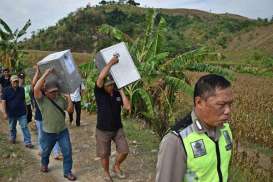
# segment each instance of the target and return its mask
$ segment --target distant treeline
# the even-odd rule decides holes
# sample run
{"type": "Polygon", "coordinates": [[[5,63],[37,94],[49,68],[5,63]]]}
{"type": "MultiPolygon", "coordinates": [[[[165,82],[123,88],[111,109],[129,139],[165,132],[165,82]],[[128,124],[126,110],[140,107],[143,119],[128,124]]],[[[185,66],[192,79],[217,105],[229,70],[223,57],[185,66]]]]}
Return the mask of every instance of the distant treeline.
{"type": "MultiPolygon", "coordinates": [[[[55,51],[69,48],[73,51],[82,52],[92,52],[115,43],[114,39],[101,34],[96,30],[103,24],[108,24],[117,28],[128,34],[131,37],[135,39],[144,32],[145,23],[145,16],[148,9],[125,4],[130,2],[119,1],[120,4],[91,7],[90,5],[71,13],[66,17],[62,19],[54,26],[49,27],[45,29],[41,29],[36,32],[32,32],[31,38],[22,43],[26,49],[49,50],[55,51]]],[[[166,35],[164,42],[164,47],[162,51],[167,51],[174,55],[204,46],[208,46],[218,48],[223,48],[227,47],[229,41],[238,31],[248,31],[258,26],[268,23],[263,20],[253,20],[242,17],[233,16],[224,14],[220,15],[193,10],[181,10],[181,13],[176,10],[169,10],[159,9],[158,21],[162,15],[166,20],[168,25],[166,35]]]]}

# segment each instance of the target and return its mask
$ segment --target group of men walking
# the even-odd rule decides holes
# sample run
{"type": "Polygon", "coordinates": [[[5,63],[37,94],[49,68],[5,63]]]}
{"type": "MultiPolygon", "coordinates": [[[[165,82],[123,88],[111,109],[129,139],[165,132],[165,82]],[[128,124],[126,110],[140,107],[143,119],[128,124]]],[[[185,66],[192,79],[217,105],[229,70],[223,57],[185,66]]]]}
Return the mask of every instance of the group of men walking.
{"type": "MultiPolygon", "coordinates": [[[[3,71],[3,75],[0,80],[1,90],[1,102],[4,119],[9,120],[10,140],[12,144],[16,144],[16,127],[18,120],[21,127],[24,139],[24,143],[27,148],[33,148],[31,137],[29,130],[28,125],[32,118],[32,111],[28,106],[28,100],[31,100],[35,110],[35,121],[38,133],[38,140],[41,159],[41,172],[48,172],[49,159],[52,149],[53,149],[54,160],[63,160],[64,172],[64,177],[72,181],[76,180],[76,178],[72,172],[72,149],[68,130],[65,124],[65,109],[69,114],[71,123],[73,119],[74,104],[70,98],[77,99],[76,104],[80,106],[80,96],[76,95],[85,88],[81,85],[75,92],[70,95],[64,95],[60,94],[56,79],[55,81],[46,81],[47,76],[53,72],[53,69],[46,70],[44,74],[41,75],[39,68],[35,65],[36,72],[33,78],[31,85],[24,85],[24,77],[22,74],[10,76],[8,68],[3,71]],[[60,155],[60,151],[62,152],[62,156],[60,155]]],[[[80,127],[80,109],[77,105],[77,113],[76,125],[80,127]]]]}
{"type": "MultiPolygon", "coordinates": [[[[210,74],[201,77],[195,84],[193,102],[194,108],[186,117],[178,121],[169,131],[161,141],[156,169],[156,182],[165,182],[200,181],[220,182],[228,180],[228,172],[231,155],[232,145],[232,136],[230,128],[227,122],[230,118],[233,97],[230,82],[223,77],[218,75],[210,74]]],[[[38,129],[39,145],[41,156],[41,172],[48,172],[49,157],[52,149],[58,153],[59,147],[63,155],[63,167],[64,177],[72,181],[76,180],[76,176],[72,172],[72,148],[69,133],[65,123],[66,111],[69,115],[69,121],[72,122],[73,116],[74,106],[77,114],[76,121],[76,125],[80,127],[80,103],[82,92],[85,89],[83,83],[72,95],[60,94],[59,87],[57,81],[47,80],[47,77],[54,72],[54,69],[47,69],[42,75],[37,67],[36,67],[36,72],[32,81],[31,88],[32,92],[31,96],[35,107],[35,121],[38,129]]],[[[127,176],[121,168],[121,164],[126,158],[129,152],[129,148],[123,128],[121,120],[121,109],[131,112],[131,104],[123,89],[116,90],[114,81],[108,76],[111,67],[119,62],[118,57],[114,56],[104,67],[97,78],[94,90],[97,107],[96,148],[96,155],[100,157],[102,166],[104,171],[104,180],[111,182],[114,176],[123,179],[127,176]],[[117,156],[111,169],[109,159],[111,152],[111,144],[112,140],[116,144],[117,156]]],[[[27,125],[27,112],[25,102],[25,92],[23,87],[19,86],[19,78],[15,75],[10,77],[4,70],[4,75],[1,79],[2,91],[2,101],[4,117],[9,119],[10,137],[11,143],[15,143],[16,135],[16,123],[19,121],[24,137],[25,147],[32,148],[31,137],[27,125]]]]}

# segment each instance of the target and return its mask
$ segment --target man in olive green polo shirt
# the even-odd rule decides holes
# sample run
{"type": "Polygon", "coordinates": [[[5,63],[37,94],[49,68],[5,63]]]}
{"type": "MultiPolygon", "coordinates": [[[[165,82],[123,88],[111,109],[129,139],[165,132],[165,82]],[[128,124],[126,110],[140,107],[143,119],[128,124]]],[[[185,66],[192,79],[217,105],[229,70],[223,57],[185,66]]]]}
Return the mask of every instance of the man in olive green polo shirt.
{"type": "Polygon", "coordinates": [[[42,136],[41,140],[43,141],[42,149],[41,162],[42,163],[41,170],[43,172],[48,172],[49,157],[54,145],[58,142],[64,157],[63,162],[64,173],[64,177],[71,181],[75,181],[76,177],[71,173],[72,165],[72,149],[68,130],[65,124],[65,110],[69,113],[73,112],[73,104],[71,100],[69,95],[63,95],[66,97],[61,96],[59,92],[58,85],[56,81],[45,81],[49,74],[53,72],[53,69],[47,69],[41,77],[36,84],[34,88],[34,96],[41,111],[43,120],[43,129],[42,136]]]}

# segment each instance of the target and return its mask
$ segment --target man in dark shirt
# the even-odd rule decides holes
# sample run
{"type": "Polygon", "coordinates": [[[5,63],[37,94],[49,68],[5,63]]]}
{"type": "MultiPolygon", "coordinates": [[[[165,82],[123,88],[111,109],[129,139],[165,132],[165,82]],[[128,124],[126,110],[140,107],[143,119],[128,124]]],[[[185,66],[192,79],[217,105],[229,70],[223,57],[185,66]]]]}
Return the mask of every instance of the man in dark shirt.
{"type": "Polygon", "coordinates": [[[11,86],[10,77],[9,73],[9,69],[7,68],[3,70],[3,75],[0,79],[0,83],[3,89],[9,86],[11,86]]]}
{"type": "Polygon", "coordinates": [[[24,88],[20,87],[19,86],[19,81],[18,76],[14,75],[11,78],[11,86],[4,89],[3,92],[2,98],[3,110],[4,118],[9,120],[10,136],[11,143],[15,144],[16,136],[16,128],[17,122],[18,120],[21,127],[24,138],[24,142],[26,147],[29,148],[33,148],[33,146],[31,143],[31,136],[28,128],[27,121],[26,110],[25,99],[25,95],[24,88]]]}
{"type": "Polygon", "coordinates": [[[2,93],[4,89],[5,88],[11,86],[10,80],[9,69],[7,68],[3,70],[3,76],[0,77],[0,98],[2,94],[2,93]]]}
{"type": "Polygon", "coordinates": [[[121,163],[125,160],[128,154],[129,150],[128,144],[124,133],[122,129],[121,116],[121,107],[129,111],[131,110],[131,105],[123,90],[116,91],[114,88],[114,81],[110,79],[106,79],[110,69],[113,65],[118,63],[118,59],[115,55],[106,66],[102,69],[96,82],[96,86],[94,91],[96,99],[97,107],[97,121],[96,138],[97,152],[97,156],[101,158],[102,165],[104,169],[105,181],[112,181],[109,171],[109,157],[111,153],[111,143],[112,139],[115,142],[117,150],[116,160],[112,170],[113,173],[112,176],[116,176],[120,178],[125,178],[124,174],[120,168],[121,163]]]}

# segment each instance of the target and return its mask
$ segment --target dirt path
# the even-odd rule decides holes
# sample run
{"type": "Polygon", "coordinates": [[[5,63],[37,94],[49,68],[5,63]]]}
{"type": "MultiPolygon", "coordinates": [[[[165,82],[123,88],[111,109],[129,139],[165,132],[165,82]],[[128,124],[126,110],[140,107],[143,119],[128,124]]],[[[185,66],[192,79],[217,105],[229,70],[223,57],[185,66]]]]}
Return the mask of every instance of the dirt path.
{"type": "MultiPolygon", "coordinates": [[[[103,182],[102,176],[103,172],[101,168],[100,161],[95,155],[95,134],[96,116],[83,112],[82,117],[82,123],[81,127],[69,126],[70,135],[73,149],[73,171],[79,179],[76,181],[85,182],[103,182]]],[[[22,138],[21,130],[18,126],[17,132],[18,131],[17,144],[24,152],[23,160],[28,161],[21,174],[15,179],[8,180],[14,182],[64,182],[69,181],[64,178],[63,179],[62,162],[54,160],[51,156],[49,167],[51,172],[44,174],[39,171],[40,165],[40,158],[38,154],[37,140],[37,135],[35,131],[32,131],[32,138],[35,148],[31,150],[24,148],[22,138]]],[[[149,150],[144,151],[141,145],[136,145],[135,141],[129,141],[130,151],[128,158],[123,165],[123,168],[128,176],[128,178],[124,180],[119,180],[114,177],[114,182],[147,182],[154,181],[156,158],[156,151],[152,152],[149,150]]],[[[257,160],[257,167],[261,168],[260,164],[270,170],[272,167],[272,161],[270,164],[270,157],[263,157],[260,155],[259,160],[257,160]]],[[[0,133],[7,133],[7,124],[1,120],[0,125],[0,133]]],[[[113,164],[115,155],[115,149],[113,144],[112,149],[111,164],[113,164]]],[[[253,159],[254,154],[251,154],[250,159],[253,159]]],[[[247,149],[248,153],[253,150],[247,149]]],[[[242,152],[243,148],[237,151],[242,152]]],[[[270,176],[270,172],[266,174],[270,176]]]]}
{"type": "MultiPolygon", "coordinates": [[[[81,127],[77,127],[73,125],[68,127],[70,134],[73,150],[73,171],[78,178],[77,182],[78,181],[83,182],[103,182],[102,171],[99,158],[96,157],[95,134],[96,116],[83,112],[82,116],[81,127]]],[[[133,141],[129,141],[130,149],[130,153],[127,159],[123,165],[123,168],[128,177],[127,179],[121,180],[114,178],[114,181],[145,182],[150,181],[154,181],[155,160],[155,155],[144,154],[146,153],[141,154],[141,153],[133,141]],[[151,157],[152,155],[152,163],[148,161],[151,161],[151,157]]],[[[44,175],[49,177],[50,181],[62,182],[67,181],[63,176],[62,166],[62,162],[55,160],[51,157],[49,166],[50,172],[44,175]]],[[[24,148],[24,150],[27,150],[35,161],[39,163],[40,159],[38,155],[37,138],[37,134],[32,130],[32,140],[35,145],[35,149],[30,150],[24,148]]],[[[24,177],[18,181],[39,181],[34,176],[34,178],[27,174],[23,173],[24,177]]],[[[22,146],[22,135],[19,126],[17,126],[18,135],[17,139],[22,146]]],[[[115,158],[115,150],[114,145],[112,145],[111,167],[113,163],[115,158]]],[[[40,174],[39,169],[32,169],[36,171],[29,172],[33,174],[37,173],[40,174]]],[[[40,179],[39,182],[47,182],[47,179],[40,179]]],[[[37,164],[35,167],[37,168],[37,164]]]]}
{"type": "Polygon", "coordinates": [[[8,139],[7,141],[8,135],[8,128],[7,124],[8,122],[2,119],[2,114],[0,114],[0,129],[1,137],[1,141],[0,148],[1,146],[0,167],[0,182],[24,182],[28,181],[43,182],[54,182],[56,181],[54,177],[50,175],[51,176],[41,173],[39,170],[40,165],[40,161],[36,159],[36,155],[29,155],[30,153],[34,153],[34,151],[25,148],[22,141],[21,137],[20,130],[18,130],[17,144],[15,145],[9,144],[8,139]]]}

